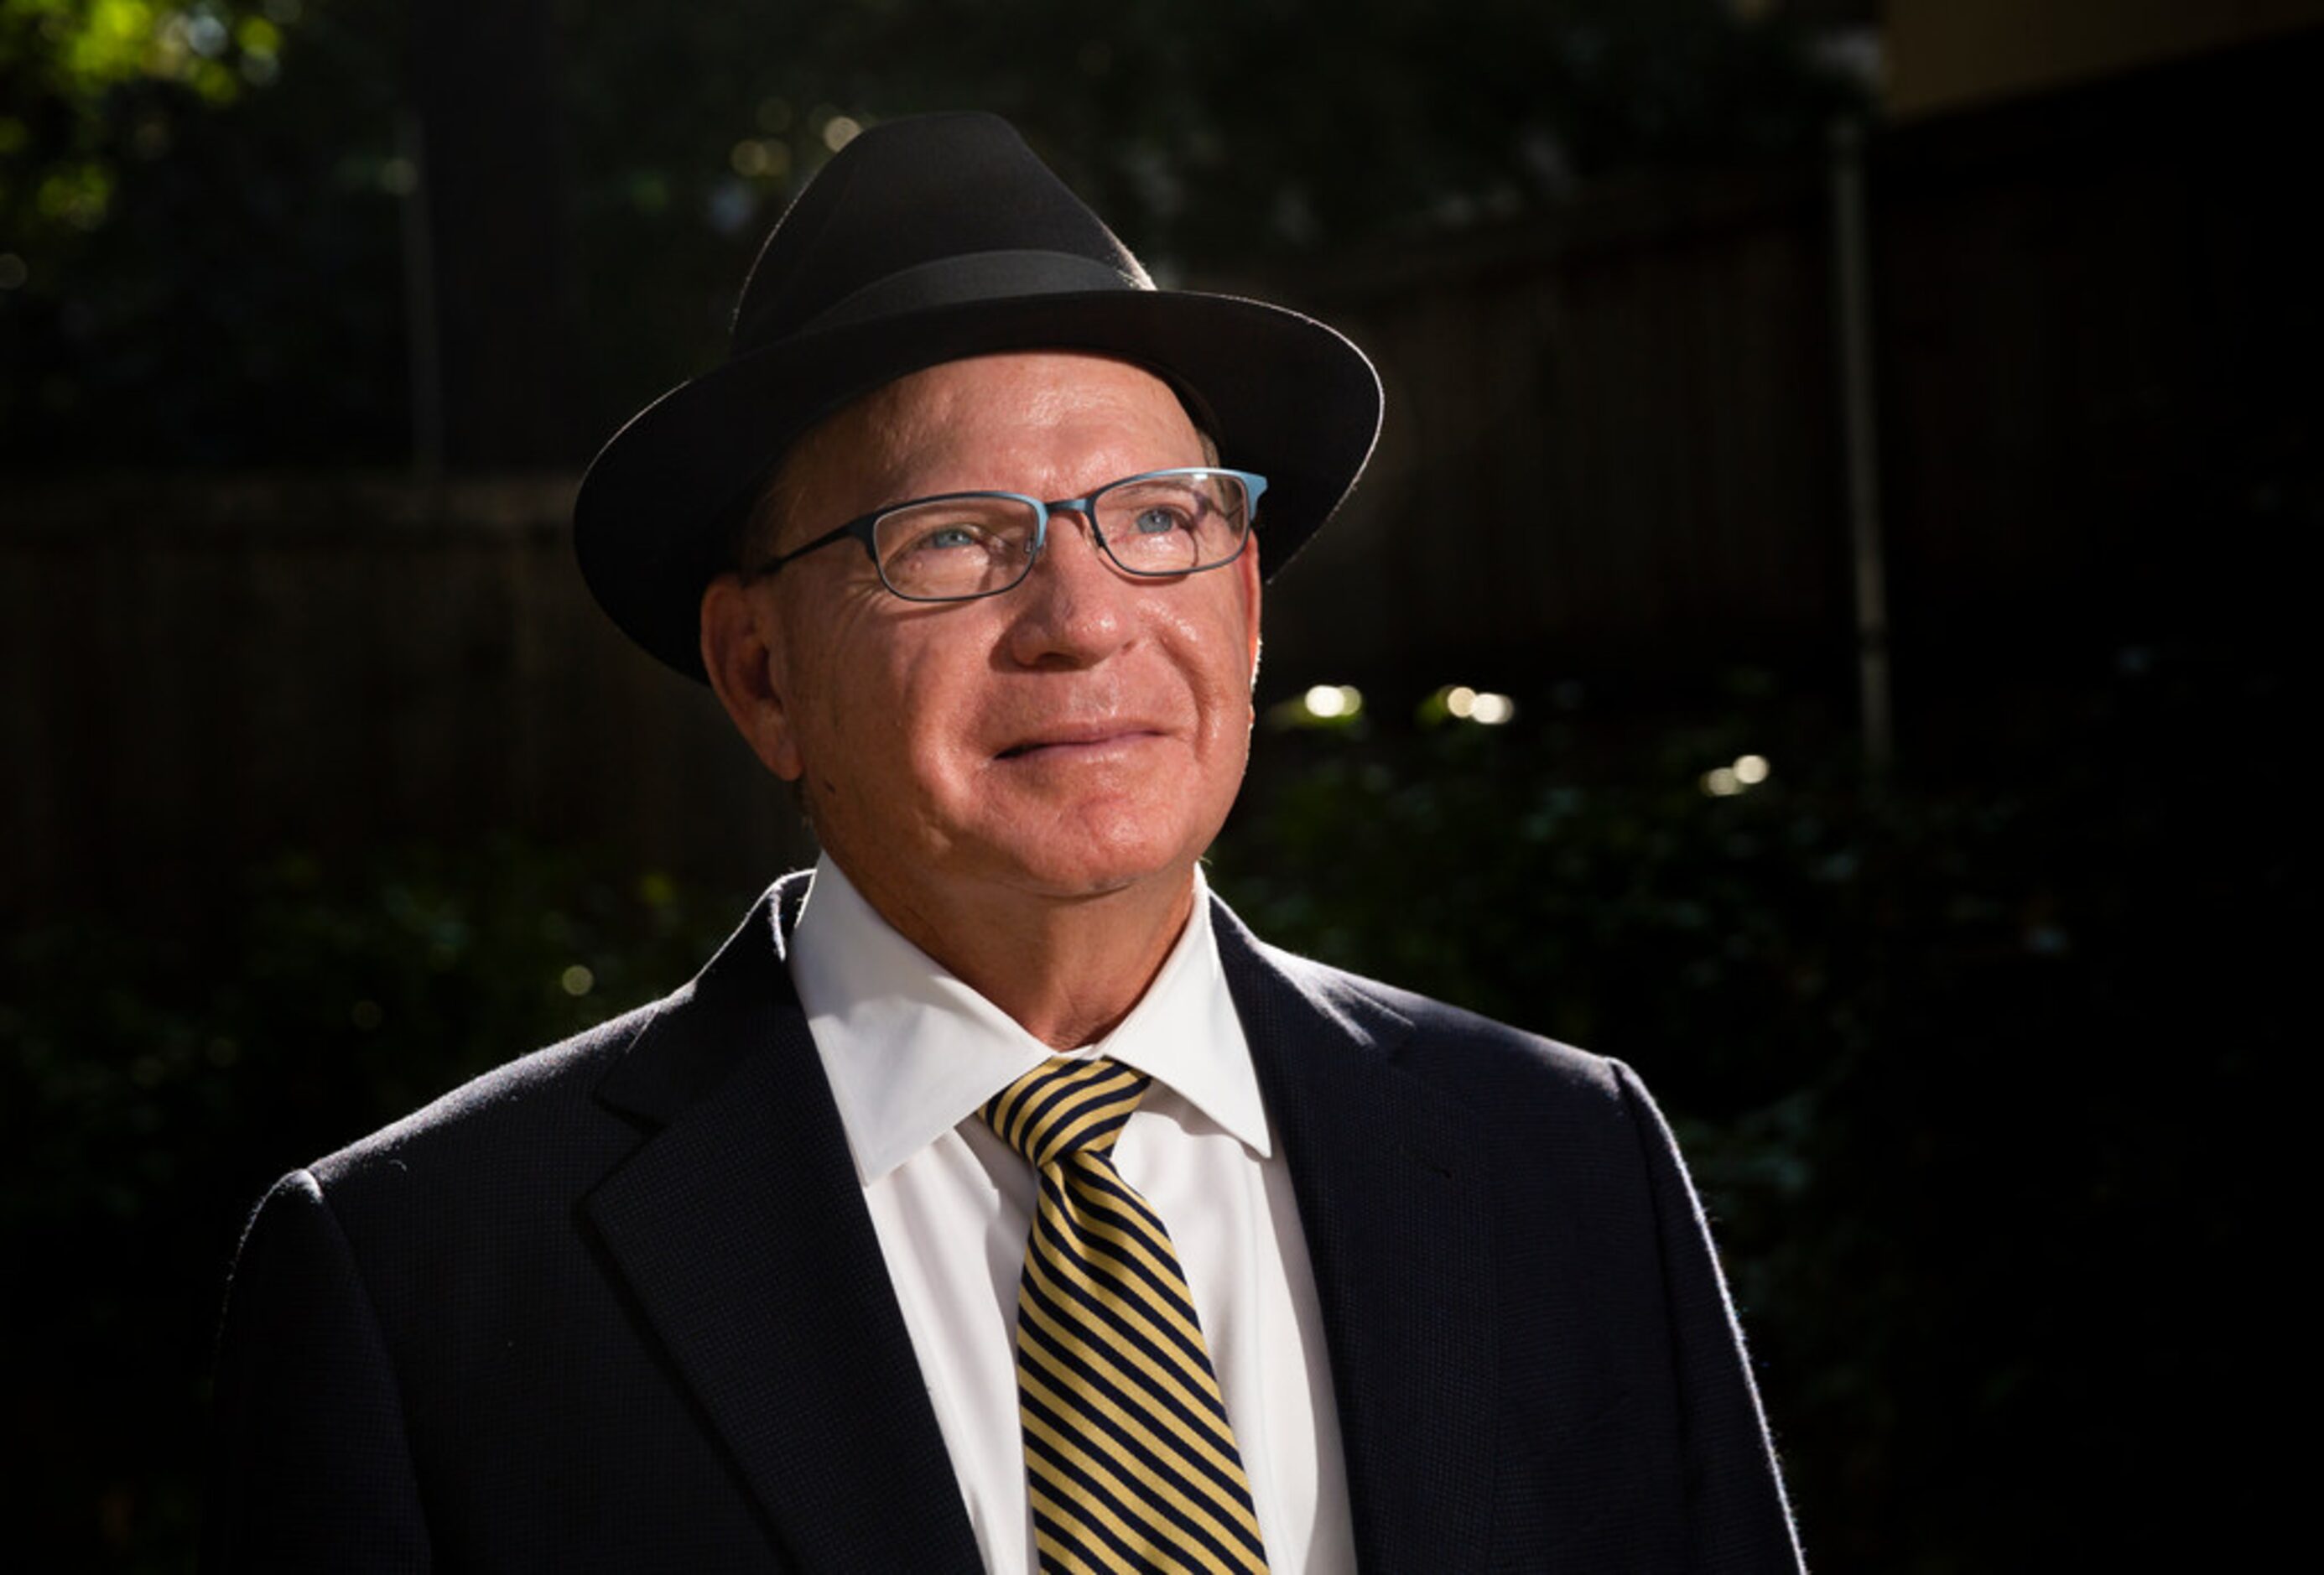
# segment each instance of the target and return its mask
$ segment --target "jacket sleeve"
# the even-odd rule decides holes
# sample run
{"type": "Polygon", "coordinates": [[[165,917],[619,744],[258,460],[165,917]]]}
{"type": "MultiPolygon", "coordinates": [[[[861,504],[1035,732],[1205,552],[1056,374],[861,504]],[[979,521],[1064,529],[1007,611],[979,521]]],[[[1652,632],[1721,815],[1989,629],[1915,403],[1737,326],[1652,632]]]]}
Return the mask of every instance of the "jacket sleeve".
{"type": "Polygon", "coordinates": [[[1618,1062],[1612,1064],[1639,1137],[1649,1185],[1675,1350],[1671,1354],[1678,1385],[1683,1485],[1688,1506],[1686,1569],[1692,1571],[1795,1571],[1803,1568],[1803,1558],[1736,1316],[1711,1241],[1708,1224],[1665,1121],[1635,1073],[1618,1062]]]}
{"type": "Polygon", "coordinates": [[[418,1571],[430,1567],[430,1549],[396,1381],[380,1327],[352,1251],[314,1175],[302,1170],[280,1182],[261,1202],[243,1239],[231,1282],[215,1381],[213,1459],[200,1559],[206,1571],[299,1570],[418,1571]]]}

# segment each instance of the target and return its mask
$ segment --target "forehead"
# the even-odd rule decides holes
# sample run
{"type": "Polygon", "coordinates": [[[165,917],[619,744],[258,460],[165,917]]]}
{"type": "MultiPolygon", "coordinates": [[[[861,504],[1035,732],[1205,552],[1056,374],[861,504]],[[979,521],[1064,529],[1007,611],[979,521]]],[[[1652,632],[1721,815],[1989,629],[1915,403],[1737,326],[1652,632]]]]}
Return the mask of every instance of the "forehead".
{"type": "Polygon", "coordinates": [[[945,491],[1003,490],[1064,497],[1134,471],[1204,462],[1201,437],[1172,387],[1154,374],[1129,363],[1090,355],[1040,352],[983,356],[938,364],[893,382],[843,409],[803,438],[782,466],[794,530],[803,511],[829,523],[889,502],[945,491]]]}

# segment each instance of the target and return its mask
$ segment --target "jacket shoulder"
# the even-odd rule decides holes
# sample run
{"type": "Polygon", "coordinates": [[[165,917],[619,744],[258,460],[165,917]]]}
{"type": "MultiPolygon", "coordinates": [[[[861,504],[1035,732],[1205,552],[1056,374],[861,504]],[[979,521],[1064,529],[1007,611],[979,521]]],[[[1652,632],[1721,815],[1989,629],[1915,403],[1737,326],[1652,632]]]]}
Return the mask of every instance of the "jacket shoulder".
{"type": "Polygon", "coordinates": [[[614,1120],[596,1107],[591,1091],[651,1021],[679,997],[671,997],[634,1009],[564,1040],[499,1065],[446,1092],[428,1104],[309,1165],[309,1169],[327,1193],[339,1193],[388,1175],[410,1177],[499,1151],[512,1160],[539,1160],[543,1147],[557,1147],[594,1124],[614,1120]]]}
{"type": "Polygon", "coordinates": [[[1624,1117],[1626,1069],[1614,1060],[1433,998],[1253,941],[1258,954],[1317,1006],[1334,1017],[1357,1036],[1389,1048],[1397,1066],[1458,1098],[1495,1111],[1507,1099],[1547,1099],[1624,1117]]]}

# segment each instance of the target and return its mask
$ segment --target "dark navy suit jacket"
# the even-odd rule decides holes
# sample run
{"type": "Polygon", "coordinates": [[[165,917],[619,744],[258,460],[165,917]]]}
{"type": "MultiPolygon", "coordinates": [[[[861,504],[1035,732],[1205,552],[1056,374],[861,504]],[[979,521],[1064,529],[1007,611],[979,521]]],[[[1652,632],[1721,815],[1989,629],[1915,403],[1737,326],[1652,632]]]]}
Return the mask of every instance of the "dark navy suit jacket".
{"type": "MultiPolygon", "coordinates": [[[[276,1186],[255,1214],[235,1267],[217,1375],[217,1446],[204,1559],[212,1570],[975,1570],[979,1555],[781,947],[803,882],[774,889],[700,976],[672,997],[502,1069],[276,1186]]],[[[1360,1561],[1370,1570],[1775,1570],[1799,1562],[1777,1473],[1702,1216],[1662,1119],[1626,1067],[1262,946],[1221,907],[1217,939],[1309,1241],[1338,1403],[1360,1561]]]]}

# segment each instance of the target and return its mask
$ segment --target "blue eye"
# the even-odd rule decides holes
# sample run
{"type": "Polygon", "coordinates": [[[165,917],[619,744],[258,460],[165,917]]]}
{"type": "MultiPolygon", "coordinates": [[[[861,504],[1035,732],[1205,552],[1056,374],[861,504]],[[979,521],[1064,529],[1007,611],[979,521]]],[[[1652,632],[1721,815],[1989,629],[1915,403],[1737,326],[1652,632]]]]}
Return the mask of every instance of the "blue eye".
{"type": "Polygon", "coordinates": [[[968,554],[997,555],[1005,549],[1005,544],[996,533],[982,524],[954,519],[914,525],[885,551],[890,558],[909,556],[952,556],[968,554]]]}
{"type": "Polygon", "coordinates": [[[1157,504],[1147,507],[1139,511],[1132,522],[1132,530],[1142,535],[1166,534],[1189,528],[1191,522],[1185,511],[1157,504]]]}

